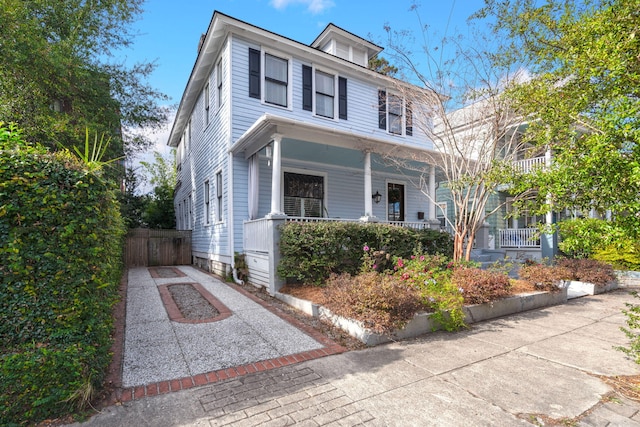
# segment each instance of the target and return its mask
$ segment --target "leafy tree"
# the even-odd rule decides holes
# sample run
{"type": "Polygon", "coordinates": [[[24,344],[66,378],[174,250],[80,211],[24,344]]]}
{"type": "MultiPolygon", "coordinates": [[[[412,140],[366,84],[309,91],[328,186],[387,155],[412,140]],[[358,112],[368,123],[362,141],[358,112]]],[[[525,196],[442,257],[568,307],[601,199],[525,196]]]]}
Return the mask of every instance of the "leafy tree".
{"type": "Polygon", "coordinates": [[[5,121],[18,123],[25,130],[25,138],[42,142],[53,148],[61,145],[71,149],[82,137],[86,128],[113,139],[108,157],[120,157],[124,151],[147,146],[148,140],[129,131],[123,135],[120,128],[130,129],[140,126],[151,127],[161,125],[166,119],[166,111],[156,103],[167,97],[146,84],[145,80],[154,68],[153,64],[145,63],[129,67],[116,63],[109,63],[117,49],[131,45],[132,36],[129,26],[141,12],[142,0],[107,0],[96,2],[81,0],[0,0],[0,50],[4,59],[0,62],[0,118],[5,121]]]}
{"type": "Polygon", "coordinates": [[[384,75],[392,77],[396,75],[398,71],[397,67],[389,63],[387,59],[383,57],[376,56],[369,59],[368,68],[384,75]]]}
{"type": "Polygon", "coordinates": [[[154,151],[154,163],[145,162],[141,162],[146,171],[149,175],[149,181],[154,187],[150,199],[145,208],[143,215],[143,220],[150,228],[173,229],[176,225],[176,221],[174,207],[174,191],[176,183],[176,178],[175,157],[173,161],[166,160],[160,153],[154,151]]]}
{"type": "Polygon", "coordinates": [[[406,37],[410,33],[386,27],[390,49],[406,77],[423,88],[419,91],[400,82],[395,89],[410,108],[414,135],[420,134],[433,143],[433,149],[420,155],[410,154],[402,156],[399,150],[392,150],[386,160],[414,173],[405,175],[432,203],[438,202],[427,187],[430,165],[435,165],[439,181],[445,181],[450,203],[453,207],[454,219],[445,218],[454,235],[454,261],[470,259],[473,241],[488,217],[498,211],[503,204],[489,204],[490,199],[496,195],[500,186],[512,178],[514,162],[523,150],[519,129],[522,118],[513,113],[510,99],[502,95],[505,89],[522,79],[520,72],[512,72],[506,67],[493,66],[489,53],[476,47],[491,44],[478,32],[470,43],[462,36],[443,38],[435,43],[430,42],[435,38],[425,36],[426,27],[420,23],[419,9],[415,5],[412,9],[416,13],[425,45],[420,47],[421,56],[414,55],[406,37]]]}
{"type": "Polygon", "coordinates": [[[532,0],[486,0],[486,6],[475,16],[479,18],[493,17],[496,38],[507,37],[494,61],[502,65],[525,64],[533,74],[531,80],[513,89],[509,94],[520,112],[530,118],[526,138],[529,143],[553,150],[553,167],[531,176],[520,183],[520,189],[535,187],[540,190],[527,208],[543,212],[549,209],[548,200],[556,210],[566,208],[587,211],[595,209],[602,214],[609,209],[616,221],[631,236],[640,236],[640,107],[640,0],[585,0],[581,2],[550,0],[539,6],[532,0]]]}
{"type": "Polygon", "coordinates": [[[139,168],[127,167],[125,171],[125,176],[123,190],[120,194],[120,204],[121,214],[125,223],[128,228],[144,227],[145,223],[143,217],[149,202],[149,195],[139,194],[140,178],[137,172],[139,168]]]}

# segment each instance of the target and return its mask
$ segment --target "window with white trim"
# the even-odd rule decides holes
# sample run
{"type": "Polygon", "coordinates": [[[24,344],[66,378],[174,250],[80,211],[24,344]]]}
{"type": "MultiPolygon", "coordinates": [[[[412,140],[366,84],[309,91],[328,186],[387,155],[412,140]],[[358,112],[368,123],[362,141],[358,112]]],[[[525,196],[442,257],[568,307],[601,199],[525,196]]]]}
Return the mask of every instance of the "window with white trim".
{"type": "Polygon", "coordinates": [[[217,208],[216,219],[218,221],[222,221],[223,209],[223,191],[222,172],[220,171],[216,173],[216,210],[217,208]]]}
{"type": "Polygon", "coordinates": [[[330,118],[334,118],[335,92],[335,76],[320,71],[316,71],[315,76],[315,103],[316,109],[315,111],[317,115],[330,118]]]}
{"type": "Polygon", "coordinates": [[[302,109],[308,111],[312,111],[318,116],[335,119],[337,110],[339,119],[343,120],[347,120],[347,78],[340,77],[325,71],[315,70],[310,66],[302,64],[302,109]]]}
{"type": "Polygon", "coordinates": [[[208,82],[205,86],[204,93],[204,100],[205,120],[205,126],[209,124],[210,101],[210,89],[209,84],[208,82]]]}
{"type": "Polygon", "coordinates": [[[217,107],[220,107],[222,104],[222,96],[223,82],[222,77],[223,79],[222,70],[222,60],[219,60],[216,67],[216,74],[217,96],[217,107]]]}
{"type": "Polygon", "coordinates": [[[324,176],[302,174],[289,172],[284,172],[284,213],[290,216],[301,217],[323,217],[324,207],[324,176]]]}
{"type": "Polygon", "coordinates": [[[205,180],[204,185],[204,210],[205,224],[209,224],[210,222],[210,213],[211,215],[210,208],[210,182],[209,180],[205,180]]]}
{"type": "Polygon", "coordinates": [[[411,104],[405,101],[401,96],[393,94],[389,94],[384,90],[378,90],[378,112],[379,128],[393,134],[411,136],[413,132],[413,121],[411,104]]]}
{"type": "Polygon", "coordinates": [[[288,60],[266,53],[265,54],[264,80],[265,84],[264,93],[264,102],[273,104],[284,107],[288,107],[288,60]]]}

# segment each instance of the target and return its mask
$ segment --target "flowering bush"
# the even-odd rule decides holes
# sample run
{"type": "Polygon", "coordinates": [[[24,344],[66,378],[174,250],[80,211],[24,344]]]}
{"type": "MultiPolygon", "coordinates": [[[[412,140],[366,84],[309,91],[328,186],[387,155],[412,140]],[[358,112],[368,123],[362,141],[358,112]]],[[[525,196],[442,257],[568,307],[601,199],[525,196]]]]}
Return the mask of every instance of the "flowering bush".
{"type": "Polygon", "coordinates": [[[458,329],[465,326],[464,321],[464,314],[462,308],[464,302],[461,290],[450,281],[455,265],[448,259],[440,255],[413,255],[409,259],[395,258],[393,275],[416,289],[424,306],[433,311],[432,317],[445,329],[449,331],[458,329]]]}

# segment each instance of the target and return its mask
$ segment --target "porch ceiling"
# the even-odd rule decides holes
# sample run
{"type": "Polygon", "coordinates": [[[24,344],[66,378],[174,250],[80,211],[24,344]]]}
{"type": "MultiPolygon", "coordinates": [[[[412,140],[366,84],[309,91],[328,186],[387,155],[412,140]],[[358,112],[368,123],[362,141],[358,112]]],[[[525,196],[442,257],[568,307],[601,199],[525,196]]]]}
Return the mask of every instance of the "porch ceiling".
{"type": "Polygon", "coordinates": [[[425,162],[431,164],[437,163],[437,159],[441,156],[439,152],[416,145],[408,145],[404,142],[396,142],[366,135],[282,117],[264,114],[231,146],[231,153],[242,154],[247,159],[260,150],[270,142],[274,134],[278,134],[287,139],[293,139],[379,154],[383,157],[390,156],[425,162]]]}

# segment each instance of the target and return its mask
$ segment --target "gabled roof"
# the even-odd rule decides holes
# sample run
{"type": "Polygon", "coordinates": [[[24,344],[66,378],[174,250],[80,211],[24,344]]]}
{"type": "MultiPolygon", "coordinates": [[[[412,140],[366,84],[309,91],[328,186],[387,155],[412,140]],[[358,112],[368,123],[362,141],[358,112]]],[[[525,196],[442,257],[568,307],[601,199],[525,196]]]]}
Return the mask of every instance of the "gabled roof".
{"type": "Polygon", "coordinates": [[[335,25],[330,22],[321,33],[310,45],[313,48],[321,49],[328,42],[334,39],[343,41],[350,45],[356,45],[364,48],[367,52],[367,57],[370,58],[374,57],[381,52],[383,48],[335,25]]]}
{"type": "Polygon", "coordinates": [[[310,45],[299,42],[232,17],[215,10],[206,33],[200,41],[198,54],[180,102],[167,145],[177,147],[194,108],[217,58],[228,35],[233,33],[252,40],[257,43],[276,46],[280,49],[307,61],[321,63],[333,67],[341,67],[353,74],[360,73],[369,81],[378,81],[381,86],[398,84],[398,80],[381,74],[368,68],[325,52],[315,47],[314,43],[319,43],[325,37],[338,34],[360,43],[370,51],[375,51],[381,48],[332,24],[328,25],[319,37],[310,45]]]}

